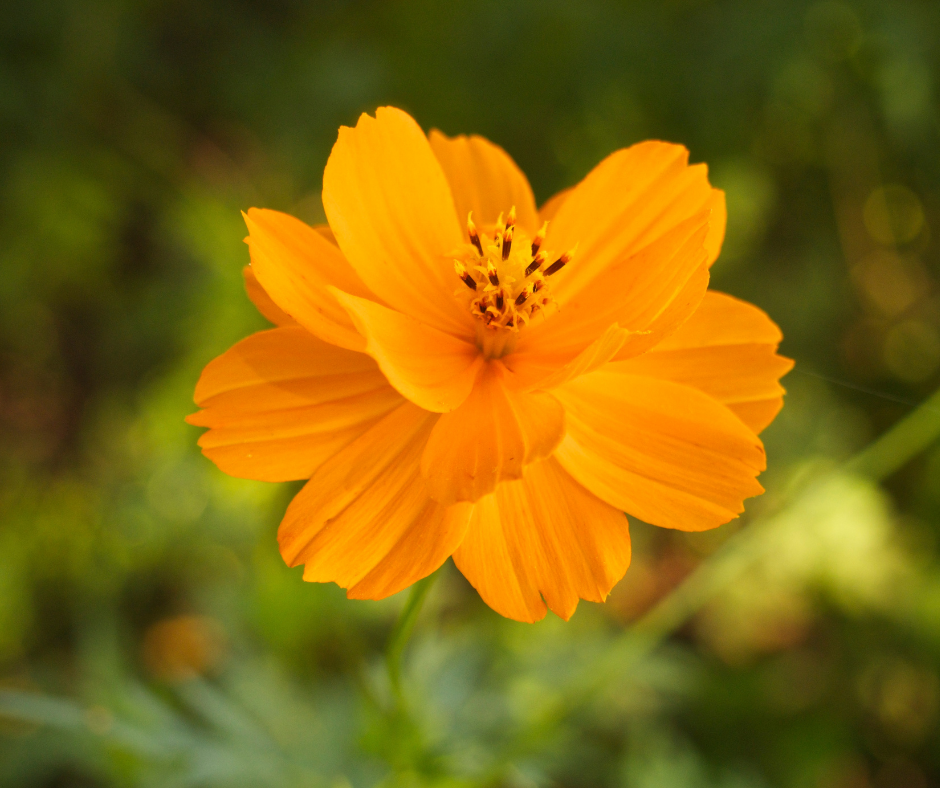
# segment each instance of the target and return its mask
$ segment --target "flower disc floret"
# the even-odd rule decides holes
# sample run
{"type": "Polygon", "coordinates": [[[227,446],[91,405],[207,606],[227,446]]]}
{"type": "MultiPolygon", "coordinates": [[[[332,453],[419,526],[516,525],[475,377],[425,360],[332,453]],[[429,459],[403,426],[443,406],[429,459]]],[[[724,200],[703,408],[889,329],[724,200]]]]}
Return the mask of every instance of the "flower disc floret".
{"type": "Polygon", "coordinates": [[[545,221],[539,231],[531,238],[516,223],[516,210],[514,205],[505,217],[501,212],[495,224],[480,231],[474,223],[471,210],[467,220],[468,244],[455,255],[454,270],[464,286],[454,292],[463,300],[476,322],[478,343],[487,358],[498,358],[513,349],[515,336],[537,316],[557,306],[552,296],[550,280],[572,260],[574,249],[555,257],[544,246],[549,221],[545,221]]]}

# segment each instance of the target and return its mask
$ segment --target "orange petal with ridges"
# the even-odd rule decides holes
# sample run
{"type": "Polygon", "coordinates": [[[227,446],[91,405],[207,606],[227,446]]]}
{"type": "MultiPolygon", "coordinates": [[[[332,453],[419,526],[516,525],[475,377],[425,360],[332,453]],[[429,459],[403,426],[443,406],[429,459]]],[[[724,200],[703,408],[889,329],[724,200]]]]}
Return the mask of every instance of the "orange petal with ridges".
{"type": "Polygon", "coordinates": [[[707,291],[710,275],[708,268],[702,267],[696,270],[664,310],[657,315],[644,331],[633,332],[615,356],[614,360],[631,358],[639,355],[656,346],[678,328],[694,313],[707,291]]]}
{"type": "Polygon", "coordinates": [[[612,367],[624,372],[667,379],[699,389],[726,405],[757,433],[763,430],[774,418],[782,405],[783,388],[777,381],[793,367],[792,361],[775,353],[782,336],[780,330],[766,314],[757,307],[722,293],[709,291],[692,317],[673,334],[648,353],[626,361],[615,362],[612,367]]]}
{"type": "Polygon", "coordinates": [[[710,196],[704,205],[711,210],[708,235],[705,242],[706,249],[708,253],[708,265],[711,266],[719,256],[726,232],[727,218],[726,196],[723,190],[713,188],[710,196]]]}
{"type": "Polygon", "coordinates": [[[297,324],[293,318],[276,305],[258,281],[250,265],[242,268],[244,283],[247,295],[258,310],[270,323],[280,326],[297,324]]]}
{"type": "Polygon", "coordinates": [[[571,352],[553,353],[550,347],[541,352],[513,353],[503,358],[503,362],[514,378],[514,386],[524,390],[536,388],[549,390],[562,384],[601,367],[614,357],[633,333],[614,324],[610,326],[593,342],[572,358],[571,352]]]}
{"type": "Polygon", "coordinates": [[[466,241],[455,209],[450,187],[424,133],[411,117],[400,110],[386,107],[377,110],[375,119],[363,113],[355,128],[341,127],[324,173],[323,202],[325,211],[340,248],[363,281],[384,303],[439,330],[462,336],[473,336],[472,318],[454,296],[455,282],[451,253],[466,241]]]}
{"type": "Polygon", "coordinates": [[[714,290],[709,290],[695,313],[685,325],[657,346],[657,350],[666,350],[753,343],[777,345],[783,338],[782,332],[763,310],[753,304],[714,290]]]}
{"type": "Polygon", "coordinates": [[[196,387],[195,400],[203,409],[187,418],[188,423],[211,428],[198,439],[204,454],[230,475],[267,481],[282,481],[308,478],[319,466],[403,402],[368,355],[348,351],[318,339],[297,325],[262,331],[243,340],[207,365],[196,387]]]}
{"type": "Polygon", "coordinates": [[[446,504],[458,501],[474,501],[493,491],[501,481],[522,478],[523,466],[550,455],[564,435],[564,413],[557,400],[544,392],[522,393],[506,386],[510,376],[500,362],[489,362],[481,372],[471,393],[459,408],[440,417],[431,434],[421,460],[421,471],[427,482],[427,489],[432,498],[446,504]]]}
{"type": "Polygon", "coordinates": [[[736,517],[743,509],[744,499],[764,492],[755,476],[766,467],[762,441],[727,408],[700,391],[671,381],[614,372],[609,366],[553,391],[565,408],[568,434],[554,455],[570,474],[594,494],[621,510],[655,525],[693,531],[713,528],[736,517]]]}
{"type": "Polygon", "coordinates": [[[559,311],[543,322],[537,321],[521,334],[516,353],[521,356],[550,354],[560,357],[577,354],[614,323],[632,332],[618,353],[620,357],[635,355],[655,345],[693,313],[707,290],[708,276],[704,243],[708,232],[709,211],[704,211],[678,224],[639,252],[607,268],[584,288],[559,299],[559,311]]]}
{"type": "Polygon", "coordinates": [[[652,140],[612,153],[588,174],[563,201],[548,229],[546,245],[554,250],[566,250],[578,245],[577,257],[566,273],[554,286],[556,294],[561,300],[585,287],[609,267],[639,251],[681,223],[705,211],[715,214],[714,223],[710,226],[707,244],[709,260],[717,255],[723,236],[723,200],[717,197],[707,178],[707,168],[703,165],[688,166],[688,151],[682,146],[652,140]]]}
{"type": "Polygon", "coordinates": [[[433,128],[428,136],[430,144],[450,184],[458,217],[464,219],[472,210],[475,223],[481,226],[496,223],[500,213],[508,212],[512,206],[516,206],[516,224],[532,236],[540,227],[533,194],[527,178],[506,151],[497,145],[477,135],[449,137],[433,128]]]}
{"type": "Polygon", "coordinates": [[[348,316],[329,291],[329,286],[337,286],[344,291],[360,295],[370,295],[335,245],[325,239],[323,235],[294,217],[276,211],[252,208],[244,216],[249,232],[247,240],[251,255],[253,271],[260,285],[278,307],[315,335],[326,341],[351,350],[362,350],[364,342],[355,330],[348,316]]]}
{"type": "Polygon", "coordinates": [[[378,599],[393,594],[434,571],[453,553],[465,534],[471,506],[464,504],[446,508],[429,499],[419,472],[420,456],[436,417],[408,403],[397,409],[321,467],[290,505],[278,533],[283,558],[291,566],[305,564],[304,579],[315,582],[335,582],[348,590],[349,597],[378,599]]]}
{"type": "Polygon", "coordinates": [[[483,360],[476,346],[426,325],[408,316],[370,301],[336,291],[336,296],[346,309],[366,342],[365,351],[373,357],[392,385],[407,398],[424,409],[435,412],[448,412],[458,407],[470,393],[483,360]]]}
{"type": "Polygon", "coordinates": [[[566,621],[573,613],[580,598],[601,603],[628,568],[631,554],[628,521],[622,512],[598,499],[573,479],[553,458],[527,466],[522,480],[502,483],[495,492],[474,504],[469,528],[454,556],[455,564],[490,606],[500,614],[519,621],[534,622],[545,616],[546,606],[566,621]]]}

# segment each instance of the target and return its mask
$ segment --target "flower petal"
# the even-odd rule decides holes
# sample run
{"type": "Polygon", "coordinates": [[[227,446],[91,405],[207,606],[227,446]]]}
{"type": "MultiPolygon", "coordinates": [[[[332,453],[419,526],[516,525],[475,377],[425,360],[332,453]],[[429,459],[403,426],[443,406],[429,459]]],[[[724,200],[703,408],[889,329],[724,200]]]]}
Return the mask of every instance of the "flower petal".
{"type": "Polygon", "coordinates": [[[403,402],[370,358],[321,341],[297,325],[262,331],[246,338],[207,365],[196,387],[195,400],[204,409],[186,419],[191,424],[211,428],[198,440],[204,454],[230,475],[267,481],[281,481],[308,478],[323,463],[403,402]]]}
{"type": "Polygon", "coordinates": [[[731,403],[726,406],[757,434],[761,433],[764,429],[772,423],[783,406],[784,400],[782,396],[776,398],[746,402],[731,403]]]}
{"type": "Polygon", "coordinates": [[[458,407],[469,395],[483,360],[478,350],[474,345],[421,323],[410,317],[371,301],[335,291],[337,299],[347,310],[359,331],[366,339],[365,351],[374,358],[390,383],[407,398],[424,409],[435,412],[448,412],[458,407]]]}
{"type": "Polygon", "coordinates": [[[614,362],[613,367],[622,372],[667,379],[699,389],[729,407],[755,432],[760,432],[773,420],[782,405],[783,388],[777,381],[793,367],[792,361],[775,353],[782,335],[771,319],[757,307],[719,292],[708,291],[699,308],[678,330],[649,352],[630,360],[614,362]]]}
{"type": "Polygon", "coordinates": [[[546,246],[561,252],[578,245],[577,257],[555,287],[558,298],[579,291],[613,264],[636,253],[679,224],[707,210],[716,215],[709,229],[708,256],[716,255],[723,235],[723,199],[718,199],[709,183],[706,165],[688,166],[688,151],[683,146],[651,140],[611,154],[589,173],[563,201],[548,229],[546,246]]]}
{"type": "Polygon", "coordinates": [[[704,205],[711,210],[709,229],[709,233],[706,239],[705,245],[708,252],[708,265],[711,266],[719,256],[726,232],[727,218],[726,196],[723,190],[713,188],[710,196],[704,205]]]}
{"type": "Polygon", "coordinates": [[[296,321],[289,315],[276,305],[258,281],[250,265],[246,265],[242,270],[245,288],[249,298],[263,316],[272,323],[279,326],[290,325],[295,325],[296,321]]]}
{"type": "Polygon", "coordinates": [[[449,137],[433,128],[428,136],[430,144],[450,184],[458,217],[464,220],[472,210],[476,223],[482,226],[496,223],[500,213],[508,212],[512,206],[516,206],[516,223],[532,237],[540,225],[532,191],[527,178],[505,150],[478,135],[449,137]]]}
{"type": "Polygon", "coordinates": [[[446,504],[458,501],[474,501],[493,491],[501,480],[522,478],[523,466],[550,455],[564,435],[564,411],[552,396],[541,392],[523,393],[507,387],[509,376],[501,362],[493,361],[483,368],[471,393],[457,409],[440,417],[431,434],[421,460],[421,471],[427,482],[427,489],[432,498],[446,504]]]}
{"type": "Polygon", "coordinates": [[[328,224],[320,224],[318,225],[313,225],[313,229],[319,233],[332,244],[338,247],[335,237],[332,230],[328,224]]]}
{"type": "Polygon", "coordinates": [[[411,117],[396,108],[378,108],[375,119],[363,113],[355,128],[342,127],[324,172],[323,206],[340,248],[363,281],[382,300],[391,307],[442,330],[461,336],[473,336],[472,318],[453,295],[457,283],[450,254],[467,241],[461,231],[449,185],[424,133],[411,117]]]}
{"type": "Polygon", "coordinates": [[[516,353],[520,357],[545,355],[548,348],[555,358],[569,358],[580,352],[614,323],[631,332],[617,357],[628,357],[642,352],[660,341],[693,313],[706,291],[708,282],[707,253],[704,245],[708,230],[708,211],[704,211],[674,227],[640,251],[606,269],[584,288],[558,301],[560,311],[543,322],[530,326],[521,334],[516,353]]]}
{"type": "Polygon", "coordinates": [[[321,467],[288,508],[278,534],[282,555],[290,566],[305,564],[304,579],[313,582],[335,582],[348,590],[349,597],[378,599],[393,594],[434,571],[451,555],[465,535],[471,509],[467,503],[447,508],[429,499],[419,472],[419,458],[436,417],[412,405],[405,403],[321,467]]]}
{"type": "Polygon", "coordinates": [[[615,324],[608,327],[597,339],[576,355],[572,356],[570,352],[555,353],[551,347],[541,348],[537,346],[531,352],[510,354],[503,359],[507,369],[512,372],[514,379],[514,386],[524,390],[530,390],[534,388],[549,390],[577,377],[597,369],[611,360],[630,337],[632,333],[615,324]]]}
{"type": "Polygon", "coordinates": [[[278,307],[315,335],[326,341],[351,350],[363,350],[364,342],[355,330],[348,316],[328,290],[331,285],[358,295],[370,295],[337,248],[320,233],[294,217],[276,211],[252,208],[244,216],[249,232],[247,240],[251,255],[252,269],[260,285],[278,307]]]}
{"type": "Polygon", "coordinates": [[[492,608],[503,615],[520,621],[535,622],[545,616],[546,606],[565,620],[571,617],[580,599],[602,602],[629,567],[631,553],[628,522],[623,513],[600,500],[574,480],[553,458],[526,467],[523,480],[502,483],[494,493],[474,504],[469,529],[453,557],[458,568],[492,608]]]}
{"type": "Polygon", "coordinates": [[[755,478],[766,465],[761,440],[724,406],[698,390],[669,381],[618,372],[610,365],[553,391],[565,408],[568,435],[554,454],[569,473],[583,485],[610,504],[655,525],[686,530],[703,530],[725,523],[743,511],[743,500],[764,491],[755,478]]]}

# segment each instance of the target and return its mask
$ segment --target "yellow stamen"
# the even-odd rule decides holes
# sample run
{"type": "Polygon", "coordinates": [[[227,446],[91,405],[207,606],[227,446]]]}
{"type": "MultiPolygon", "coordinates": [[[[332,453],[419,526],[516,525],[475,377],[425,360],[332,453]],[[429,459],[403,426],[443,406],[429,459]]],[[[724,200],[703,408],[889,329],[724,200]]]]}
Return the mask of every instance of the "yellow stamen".
{"type": "Polygon", "coordinates": [[[464,264],[458,260],[454,260],[454,267],[459,278],[472,290],[477,290],[477,283],[467,270],[464,264]]]}
{"type": "Polygon", "coordinates": [[[536,271],[539,270],[544,263],[546,257],[541,253],[535,254],[532,262],[525,270],[525,276],[528,277],[536,271]]]}
{"type": "Polygon", "coordinates": [[[546,277],[555,277],[571,260],[577,247],[558,256],[552,264],[547,263],[555,256],[545,246],[547,221],[530,241],[524,229],[516,226],[516,211],[513,206],[506,214],[500,214],[496,223],[478,230],[469,214],[467,223],[470,242],[454,261],[455,272],[469,290],[454,291],[466,304],[477,323],[477,343],[487,358],[499,358],[513,350],[518,333],[531,323],[536,312],[548,316],[547,307],[553,304],[550,282],[546,277]]]}
{"type": "Polygon", "coordinates": [[[561,270],[572,258],[577,248],[577,244],[574,248],[564,253],[545,271],[545,275],[550,276],[561,270]]]}
{"type": "Polygon", "coordinates": [[[515,206],[512,206],[507,218],[505,229],[503,233],[502,254],[502,260],[506,261],[510,254],[514,232],[514,228],[516,216],[515,206]]]}
{"type": "Polygon", "coordinates": [[[478,231],[472,219],[472,211],[469,211],[467,222],[468,234],[471,242],[476,248],[480,256],[484,255],[478,231]]]}
{"type": "Polygon", "coordinates": [[[486,270],[487,276],[490,282],[494,286],[499,286],[500,283],[498,275],[497,269],[491,261],[488,261],[486,270]]]}
{"type": "Polygon", "coordinates": [[[531,253],[534,259],[535,258],[544,242],[548,224],[548,221],[545,221],[540,229],[536,234],[531,244],[531,253]]]}

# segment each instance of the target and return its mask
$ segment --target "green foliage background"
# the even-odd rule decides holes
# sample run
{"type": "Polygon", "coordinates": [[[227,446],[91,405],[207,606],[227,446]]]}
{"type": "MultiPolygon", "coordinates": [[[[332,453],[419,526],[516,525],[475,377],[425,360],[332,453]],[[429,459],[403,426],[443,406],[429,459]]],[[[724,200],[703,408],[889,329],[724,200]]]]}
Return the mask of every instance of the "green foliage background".
{"type": "Polygon", "coordinates": [[[623,3],[599,0],[301,2],[297,0],[53,0],[5,4],[0,28],[0,786],[344,786],[401,785],[911,788],[940,784],[940,449],[935,445],[940,399],[927,403],[911,427],[847,467],[840,465],[928,398],[940,379],[940,111],[940,4],[919,1],[681,0],[623,3]],[[183,423],[201,366],[239,338],[266,325],[243,294],[240,268],[248,260],[239,210],[262,205],[321,222],[320,176],[338,127],[383,103],[405,107],[426,128],[480,133],[504,146],[527,172],[540,201],[578,180],[606,153],[648,137],[683,142],[728,194],[729,229],[712,285],[762,305],[784,330],[783,352],[797,360],[785,409],[767,433],[766,495],[749,503],[745,518],[711,533],[684,536],[634,522],[635,564],[604,607],[583,602],[572,621],[519,625],[490,612],[450,564],[433,587],[405,652],[401,699],[386,679],[382,653],[407,594],[381,602],[348,602],[339,588],[306,584],[279,559],[274,533],[294,487],[227,479],[197,452],[197,429],[183,423]],[[181,676],[178,661],[198,666],[197,675],[181,676]]]}

